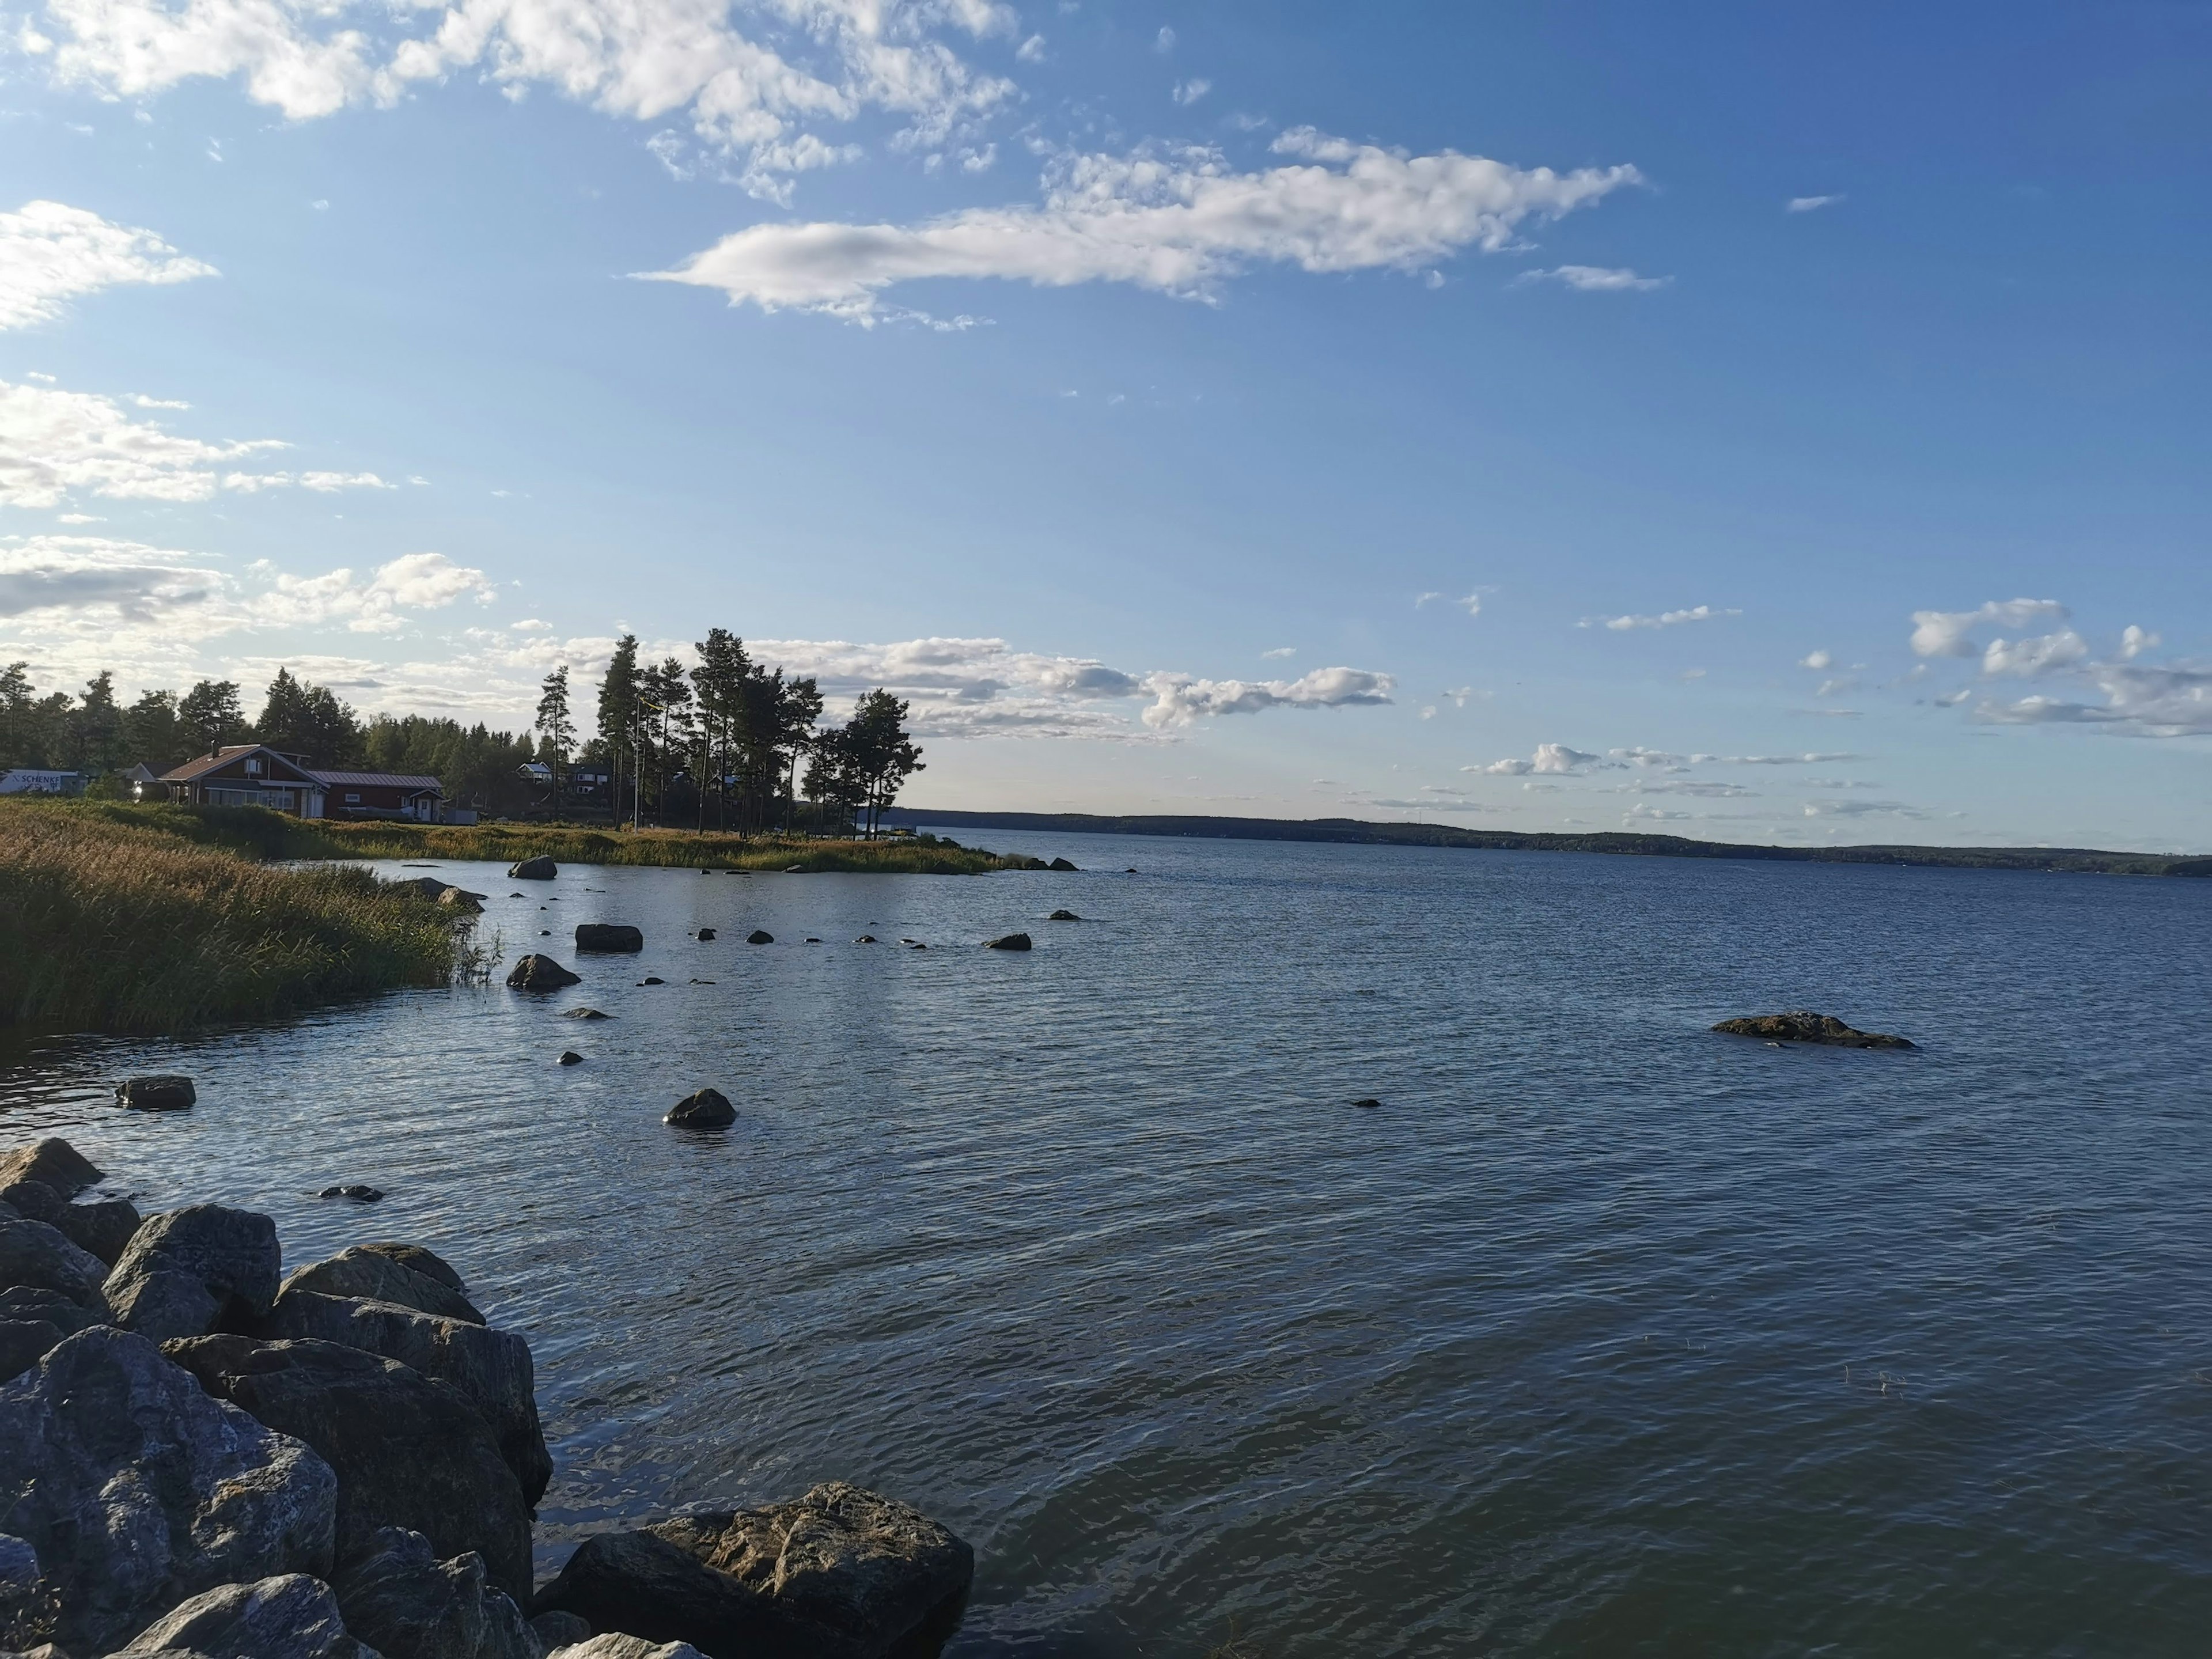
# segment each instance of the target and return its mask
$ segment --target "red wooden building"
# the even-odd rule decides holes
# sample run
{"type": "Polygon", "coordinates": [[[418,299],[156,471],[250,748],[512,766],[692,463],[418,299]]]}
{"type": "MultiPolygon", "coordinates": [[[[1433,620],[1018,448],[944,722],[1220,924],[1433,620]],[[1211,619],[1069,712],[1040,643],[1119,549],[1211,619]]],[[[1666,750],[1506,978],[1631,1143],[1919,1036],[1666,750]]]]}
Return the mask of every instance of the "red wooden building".
{"type": "Polygon", "coordinates": [[[257,744],[227,747],[172,769],[157,781],[172,799],[204,805],[249,805],[267,806],[305,818],[343,817],[403,818],[428,823],[441,821],[444,800],[441,784],[435,776],[312,769],[301,757],[289,756],[257,744]]]}

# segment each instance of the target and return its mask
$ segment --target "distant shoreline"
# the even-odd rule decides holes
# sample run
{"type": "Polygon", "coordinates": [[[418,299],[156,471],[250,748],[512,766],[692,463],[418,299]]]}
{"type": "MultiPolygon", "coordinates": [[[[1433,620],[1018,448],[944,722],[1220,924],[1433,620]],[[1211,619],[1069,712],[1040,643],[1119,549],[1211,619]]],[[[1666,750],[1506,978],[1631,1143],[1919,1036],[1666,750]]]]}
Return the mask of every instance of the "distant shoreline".
{"type": "Polygon", "coordinates": [[[1182,815],[1143,815],[930,811],[897,806],[885,814],[885,823],[1151,836],[1435,847],[1766,861],[1899,865],[2122,875],[2212,877],[2212,857],[2073,848],[1947,848],[1885,845],[1799,848],[1707,842],[1672,836],[1617,832],[1577,834],[1480,830],[1444,824],[1325,818],[1303,820],[1182,815]]]}

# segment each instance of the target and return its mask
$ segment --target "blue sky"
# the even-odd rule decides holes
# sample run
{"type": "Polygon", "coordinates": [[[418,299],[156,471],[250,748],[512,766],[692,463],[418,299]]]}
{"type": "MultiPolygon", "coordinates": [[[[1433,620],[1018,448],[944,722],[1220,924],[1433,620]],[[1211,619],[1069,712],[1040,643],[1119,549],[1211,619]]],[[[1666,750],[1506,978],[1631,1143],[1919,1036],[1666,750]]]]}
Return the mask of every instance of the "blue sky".
{"type": "Polygon", "coordinates": [[[0,653],[52,687],[112,666],[127,688],[305,671],[358,705],[520,723],[552,664],[592,673],[623,628],[668,653],[723,624],[844,700],[878,683],[912,698],[930,763],[909,798],[929,805],[1417,817],[1502,828],[1652,828],[1723,839],[2212,845],[2212,567],[2205,555],[2212,10],[2184,5],[1347,7],[828,0],[471,0],[455,7],[51,0],[0,25],[0,653]]]}

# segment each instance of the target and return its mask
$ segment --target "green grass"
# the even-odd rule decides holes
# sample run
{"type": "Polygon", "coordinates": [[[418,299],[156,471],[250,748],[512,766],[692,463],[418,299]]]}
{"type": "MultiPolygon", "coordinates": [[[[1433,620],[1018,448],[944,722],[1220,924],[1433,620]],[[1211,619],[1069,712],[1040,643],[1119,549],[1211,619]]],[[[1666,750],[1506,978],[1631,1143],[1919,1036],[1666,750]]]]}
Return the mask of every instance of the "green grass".
{"type": "Polygon", "coordinates": [[[760,837],[653,829],[635,830],[558,824],[425,825],[389,821],[303,821],[260,807],[203,807],[81,801],[42,810],[64,811],[97,823],[155,830],[195,843],[225,848],[263,859],[307,860],[362,859],[516,861],[544,854],[562,863],[780,871],[798,864],[811,872],[972,874],[1002,869],[1040,867],[1038,860],[1016,855],[1003,857],[927,836],[892,837],[872,842],[837,839],[760,837]]]}
{"type": "Polygon", "coordinates": [[[0,1022],[46,1029],[172,1035],[216,1024],[286,1015],[320,1002],[405,986],[447,984],[471,951],[450,910],[356,868],[285,869],[257,861],[256,836],[172,810],[15,801],[0,809],[0,1022]]]}

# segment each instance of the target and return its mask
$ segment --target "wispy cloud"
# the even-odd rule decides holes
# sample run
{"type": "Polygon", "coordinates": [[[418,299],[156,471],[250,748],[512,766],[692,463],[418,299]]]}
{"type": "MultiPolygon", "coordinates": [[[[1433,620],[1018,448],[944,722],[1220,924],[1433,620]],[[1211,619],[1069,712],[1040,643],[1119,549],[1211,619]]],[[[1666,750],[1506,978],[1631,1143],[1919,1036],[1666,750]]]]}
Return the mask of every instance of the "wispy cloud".
{"type": "Polygon", "coordinates": [[[1273,148],[1292,162],[1260,172],[1237,172],[1216,149],[1066,157],[1054,163],[1042,205],[975,209],[913,226],[774,222],[751,226],[651,279],[719,289],[734,303],[815,310],[866,322],[874,319],[882,289],[927,278],[994,278],[1053,288],[1093,282],[1121,283],[1182,298],[1214,298],[1225,281],[1254,264],[1286,264],[1310,272],[1421,268],[1468,246],[1492,252],[1512,245],[1524,222],[1558,218],[1641,180],[1634,167],[1532,171],[1450,151],[1413,157],[1304,130],[1283,133],[1273,148]]]}
{"type": "Polygon", "coordinates": [[[1742,611],[1735,608],[1719,609],[1704,604],[1690,608],[1674,610],[1652,615],[1629,614],[1606,617],[1585,617],[1577,624],[1582,628],[1601,627],[1613,631],[1659,629],[1740,616],[1742,611]]]}
{"type": "Polygon", "coordinates": [[[1815,211],[1844,202],[1847,198],[1841,193],[1796,197],[1788,199],[1784,210],[1790,214],[1801,214],[1815,211]]]}
{"type": "Polygon", "coordinates": [[[1194,77],[1176,84],[1172,92],[1172,98],[1176,104],[1186,106],[1195,104],[1212,89],[1212,82],[1203,78],[1194,77]]]}
{"type": "Polygon", "coordinates": [[[1553,281],[1580,292],[1617,292],[1651,290],[1671,284],[1672,276],[1646,277],[1631,269],[1599,267],[1579,264],[1565,264],[1546,270],[1530,270],[1514,279],[1518,285],[1553,281]]]}
{"type": "Polygon", "coordinates": [[[68,300],[119,284],[170,284],[218,274],[212,266],[182,255],[151,231],[113,223],[90,211],[49,200],[33,200],[15,213],[0,213],[0,330],[21,327],[57,318],[68,300]]]}

